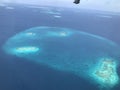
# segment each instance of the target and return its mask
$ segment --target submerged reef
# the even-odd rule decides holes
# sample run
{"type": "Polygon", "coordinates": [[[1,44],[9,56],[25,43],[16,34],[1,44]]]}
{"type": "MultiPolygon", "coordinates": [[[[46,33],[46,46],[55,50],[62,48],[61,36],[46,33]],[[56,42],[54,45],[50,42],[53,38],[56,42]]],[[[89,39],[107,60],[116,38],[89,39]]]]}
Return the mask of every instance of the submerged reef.
{"type": "Polygon", "coordinates": [[[118,84],[119,80],[119,77],[117,73],[117,65],[116,61],[111,58],[102,58],[99,62],[97,66],[96,67],[95,69],[94,67],[93,78],[94,78],[103,86],[106,88],[109,87],[110,88],[111,86],[111,88],[117,84],[118,84]]]}
{"type": "Polygon", "coordinates": [[[65,28],[55,27],[39,26],[41,27],[34,27],[26,30],[17,34],[10,38],[6,42],[3,47],[3,49],[6,53],[20,57],[27,58],[28,62],[29,60],[31,61],[42,64],[47,65],[52,68],[58,70],[70,72],[87,79],[88,81],[99,84],[101,87],[110,88],[114,87],[118,82],[119,84],[119,77],[117,71],[117,66],[119,65],[120,47],[115,43],[105,38],[95,35],[77,30],[65,28]]]}

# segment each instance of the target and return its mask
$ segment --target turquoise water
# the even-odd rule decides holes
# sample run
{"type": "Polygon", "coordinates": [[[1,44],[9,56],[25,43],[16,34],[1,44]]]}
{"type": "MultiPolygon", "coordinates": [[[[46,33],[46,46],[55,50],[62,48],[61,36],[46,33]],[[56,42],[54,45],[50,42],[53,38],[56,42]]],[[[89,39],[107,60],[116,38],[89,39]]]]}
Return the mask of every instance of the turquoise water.
{"type": "Polygon", "coordinates": [[[120,19],[119,15],[114,13],[108,12],[84,10],[85,9],[79,10],[80,9],[58,7],[40,6],[24,5],[20,5],[8,4],[0,6],[0,50],[0,90],[102,90],[119,90],[120,86],[119,80],[120,74],[120,67],[119,63],[120,55],[119,57],[120,51],[120,42],[119,37],[120,19]]]}
{"type": "Polygon", "coordinates": [[[98,83],[100,88],[108,89],[112,88],[119,83],[119,77],[117,72],[117,68],[119,64],[119,59],[120,51],[120,47],[115,43],[114,42],[102,37],[88,33],[72,29],[67,28],[55,27],[39,26],[41,27],[34,27],[26,30],[22,32],[18,33],[14,36],[8,39],[6,43],[3,47],[5,51],[9,54],[11,54],[20,57],[26,58],[31,61],[45,65],[47,65],[52,68],[61,71],[66,71],[87,79],[88,81],[95,84],[98,83]]]}

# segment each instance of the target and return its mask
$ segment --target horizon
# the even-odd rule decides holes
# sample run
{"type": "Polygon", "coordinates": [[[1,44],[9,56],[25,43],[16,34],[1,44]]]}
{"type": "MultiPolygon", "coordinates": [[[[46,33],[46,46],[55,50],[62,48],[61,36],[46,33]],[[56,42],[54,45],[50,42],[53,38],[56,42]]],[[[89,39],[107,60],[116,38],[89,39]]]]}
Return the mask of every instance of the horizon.
{"type": "Polygon", "coordinates": [[[100,1],[96,0],[98,1],[94,0],[81,0],[80,4],[77,4],[77,5],[72,2],[75,0],[50,0],[52,1],[46,0],[46,3],[45,0],[2,0],[0,1],[1,5],[3,3],[11,3],[20,4],[35,5],[41,5],[50,6],[65,7],[73,8],[84,9],[98,10],[103,11],[116,12],[116,13],[120,12],[120,1],[118,0],[98,0],[100,1]]]}

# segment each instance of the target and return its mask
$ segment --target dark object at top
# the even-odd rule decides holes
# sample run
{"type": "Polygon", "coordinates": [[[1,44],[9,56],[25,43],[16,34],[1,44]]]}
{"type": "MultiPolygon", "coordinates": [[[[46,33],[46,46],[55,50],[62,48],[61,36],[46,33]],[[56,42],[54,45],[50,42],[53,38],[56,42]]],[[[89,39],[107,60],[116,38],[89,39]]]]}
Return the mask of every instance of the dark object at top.
{"type": "Polygon", "coordinates": [[[72,3],[79,4],[80,2],[80,0],[74,0],[74,2],[72,3]]]}

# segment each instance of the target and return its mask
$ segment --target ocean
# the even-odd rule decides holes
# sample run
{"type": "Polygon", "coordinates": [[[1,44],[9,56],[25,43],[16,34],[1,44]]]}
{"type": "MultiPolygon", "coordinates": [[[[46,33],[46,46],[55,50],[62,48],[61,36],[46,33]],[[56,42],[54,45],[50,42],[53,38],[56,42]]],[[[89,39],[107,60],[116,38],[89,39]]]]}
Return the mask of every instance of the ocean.
{"type": "MultiPolygon", "coordinates": [[[[78,31],[81,31],[95,35],[101,36],[114,42],[119,46],[120,44],[120,30],[119,32],[120,27],[119,22],[120,24],[120,14],[116,13],[101,11],[94,10],[80,9],[70,8],[58,7],[44,6],[22,5],[20,4],[16,5],[12,4],[9,4],[5,5],[1,5],[0,8],[0,90],[102,90],[106,90],[106,88],[101,88],[99,84],[97,83],[93,83],[87,79],[76,75],[73,73],[65,71],[58,70],[42,64],[34,62],[35,61],[29,61],[28,58],[21,57],[17,57],[17,55],[13,55],[6,53],[3,49],[4,44],[13,36],[30,28],[42,26],[52,27],[67,28],[74,29],[78,31]]],[[[120,83],[118,83],[118,84],[111,88],[109,89],[112,90],[119,90],[120,88],[120,83]]],[[[117,71],[118,76],[120,76],[120,68],[118,64],[117,71]]],[[[117,59],[120,59],[120,56],[117,56],[117,59]]]]}

